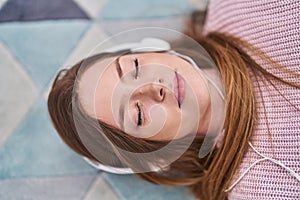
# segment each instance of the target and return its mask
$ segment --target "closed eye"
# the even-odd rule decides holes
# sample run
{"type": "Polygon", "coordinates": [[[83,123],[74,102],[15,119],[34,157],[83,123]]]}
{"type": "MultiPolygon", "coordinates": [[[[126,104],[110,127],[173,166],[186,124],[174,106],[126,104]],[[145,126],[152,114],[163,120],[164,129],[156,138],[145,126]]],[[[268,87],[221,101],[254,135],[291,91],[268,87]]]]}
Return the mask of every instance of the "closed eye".
{"type": "Polygon", "coordinates": [[[135,75],[135,79],[139,78],[138,77],[139,71],[139,66],[138,59],[136,59],[134,60],[136,72],[135,75]]]}
{"type": "Polygon", "coordinates": [[[141,108],[139,102],[137,102],[136,105],[138,111],[137,120],[137,126],[141,126],[142,124],[142,117],[141,108]]]}

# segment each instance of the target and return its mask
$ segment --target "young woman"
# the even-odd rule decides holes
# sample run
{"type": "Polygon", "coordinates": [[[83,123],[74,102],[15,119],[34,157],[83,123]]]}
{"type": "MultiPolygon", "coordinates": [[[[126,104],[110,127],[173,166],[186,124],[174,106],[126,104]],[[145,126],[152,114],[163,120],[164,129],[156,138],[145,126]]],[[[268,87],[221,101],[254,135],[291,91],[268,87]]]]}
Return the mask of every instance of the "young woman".
{"type": "Polygon", "coordinates": [[[116,167],[129,167],[142,178],[153,183],[172,186],[177,185],[188,186],[197,199],[271,199],[297,199],[300,195],[300,144],[300,121],[299,74],[300,70],[299,13],[300,2],[294,1],[288,2],[274,0],[267,3],[260,1],[255,2],[233,1],[210,1],[206,22],[203,33],[196,32],[197,24],[192,25],[190,36],[204,48],[217,66],[222,85],[208,73],[200,72],[194,66],[213,65],[209,58],[198,61],[192,54],[167,49],[140,51],[113,52],[99,54],[85,59],[57,76],[48,99],[48,108],[55,127],[66,144],[79,154],[93,161],[116,167]],[[167,151],[144,158],[131,156],[155,152],[174,143],[167,151]],[[203,146],[208,147],[209,153],[200,154],[203,146]],[[177,149],[180,153],[173,155],[177,149]]]}

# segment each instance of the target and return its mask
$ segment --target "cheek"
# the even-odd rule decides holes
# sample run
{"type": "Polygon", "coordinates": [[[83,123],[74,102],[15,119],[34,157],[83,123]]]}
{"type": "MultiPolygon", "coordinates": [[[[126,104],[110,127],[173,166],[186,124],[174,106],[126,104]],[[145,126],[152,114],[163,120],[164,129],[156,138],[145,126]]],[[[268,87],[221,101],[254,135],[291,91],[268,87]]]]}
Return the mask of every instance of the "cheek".
{"type": "Polygon", "coordinates": [[[165,107],[166,116],[159,115],[151,117],[154,118],[151,120],[164,121],[165,121],[162,128],[156,134],[151,137],[149,137],[149,139],[156,140],[170,140],[175,139],[177,133],[180,127],[181,121],[181,112],[176,111],[176,110],[165,107]]]}
{"type": "MultiPolygon", "coordinates": [[[[146,120],[142,126],[137,127],[137,118],[138,120],[137,110],[134,103],[129,110],[129,120],[134,124],[132,125],[138,128],[132,130],[127,129],[132,136],[146,138],[153,140],[172,140],[176,135],[179,129],[181,122],[181,111],[176,109],[168,104],[153,105],[143,111],[145,116],[146,120]]],[[[126,125],[129,125],[129,121],[127,121],[126,125]]]]}

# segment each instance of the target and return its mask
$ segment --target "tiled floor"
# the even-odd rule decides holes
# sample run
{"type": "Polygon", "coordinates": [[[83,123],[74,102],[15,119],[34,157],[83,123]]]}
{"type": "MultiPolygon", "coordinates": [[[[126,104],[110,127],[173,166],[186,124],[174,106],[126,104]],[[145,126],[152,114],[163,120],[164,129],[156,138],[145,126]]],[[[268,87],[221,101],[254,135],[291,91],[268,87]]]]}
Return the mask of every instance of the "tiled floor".
{"type": "Polygon", "coordinates": [[[179,30],[183,30],[185,18],[191,10],[191,1],[185,0],[127,0],[121,1],[111,0],[0,0],[0,65],[1,69],[0,80],[0,200],[36,199],[89,200],[97,199],[106,200],[175,199],[193,199],[185,188],[168,188],[151,184],[138,179],[131,175],[116,175],[98,171],[91,167],[80,157],[67,148],[56,133],[49,119],[46,104],[46,99],[53,77],[59,69],[72,64],[88,54],[94,45],[114,34],[127,29],[148,26],[157,26],[179,30]]]}

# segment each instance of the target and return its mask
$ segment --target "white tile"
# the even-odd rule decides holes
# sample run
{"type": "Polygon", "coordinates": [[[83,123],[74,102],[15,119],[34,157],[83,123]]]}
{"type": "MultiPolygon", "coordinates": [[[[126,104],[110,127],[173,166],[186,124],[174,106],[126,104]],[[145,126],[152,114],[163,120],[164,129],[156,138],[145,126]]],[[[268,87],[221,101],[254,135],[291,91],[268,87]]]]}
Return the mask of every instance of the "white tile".
{"type": "Polygon", "coordinates": [[[50,83],[48,86],[47,86],[43,94],[43,98],[46,100],[47,100],[49,95],[50,91],[53,81],[52,79],[50,83]]]}
{"type": "MultiPolygon", "coordinates": [[[[90,55],[95,53],[97,52],[93,52],[93,50],[97,45],[101,43],[109,37],[101,30],[99,23],[94,23],[91,27],[86,33],[77,45],[77,46],[66,60],[64,64],[62,66],[58,71],[61,69],[70,67],[77,63],[77,62],[90,55]]],[[[51,81],[43,95],[46,100],[50,91],[50,88],[52,84],[55,77],[53,77],[52,81],[51,81]]]]}
{"type": "Polygon", "coordinates": [[[1,9],[3,5],[8,1],[6,0],[0,0],[0,9],[1,9]]]}
{"type": "Polygon", "coordinates": [[[33,104],[38,97],[39,91],[37,87],[31,79],[27,74],[22,68],[19,63],[16,62],[14,58],[11,54],[5,47],[1,42],[0,45],[0,65],[1,69],[0,78],[0,119],[0,147],[12,132],[18,125],[24,116],[33,104]]]}
{"type": "Polygon", "coordinates": [[[73,0],[92,18],[96,18],[98,15],[100,11],[103,7],[107,1],[108,0],[73,0]]]}
{"type": "Polygon", "coordinates": [[[99,176],[95,181],[92,186],[91,186],[89,191],[88,191],[84,200],[100,200],[98,199],[105,200],[119,200],[119,199],[115,193],[112,190],[108,184],[107,184],[103,178],[99,176]]]}

